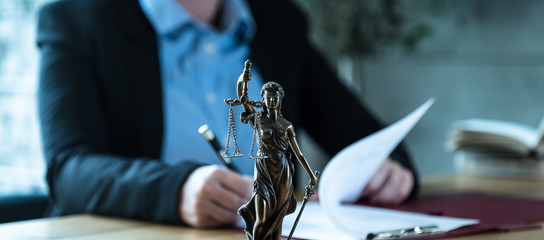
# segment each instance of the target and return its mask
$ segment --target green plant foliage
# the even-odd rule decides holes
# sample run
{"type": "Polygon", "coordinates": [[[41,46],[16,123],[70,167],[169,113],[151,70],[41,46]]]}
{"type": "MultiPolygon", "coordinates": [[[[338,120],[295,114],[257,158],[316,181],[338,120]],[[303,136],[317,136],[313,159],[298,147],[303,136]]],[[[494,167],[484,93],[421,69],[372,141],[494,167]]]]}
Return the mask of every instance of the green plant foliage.
{"type": "Polygon", "coordinates": [[[423,18],[435,15],[440,12],[440,5],[435,1],[411,1],[389,0],[295,0],[307,14],[311,29],[312,37],[319,47],[334,56],[345,55],[373,55],[384,52],[393,48],[398,48],[409,53],[416,51],[421,41],[432,34],[432,26],[423,18]]]}

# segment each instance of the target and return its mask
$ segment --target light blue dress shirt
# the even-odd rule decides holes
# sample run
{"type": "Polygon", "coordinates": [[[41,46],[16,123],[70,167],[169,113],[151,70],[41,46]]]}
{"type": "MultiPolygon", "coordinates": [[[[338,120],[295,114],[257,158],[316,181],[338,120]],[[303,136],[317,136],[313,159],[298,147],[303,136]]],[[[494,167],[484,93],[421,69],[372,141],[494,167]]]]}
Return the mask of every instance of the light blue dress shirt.
{"type": "MultiPolygon", "coordinates": [[[[225,144],[227,135],[228,113],[229,108],[223,101],[227,98],[236,98],[236,82],[244,67],[244,63],[250,53],[249,44],[255,33],[255,24],[248,7],[243,0],[224,0],[220,23],[217,29],[198,21],[174,0],[140,0],[141,7],[157,33],[162,82],[164,115],[164,136],[161,157],[162,161],[169,164],[175,164],[181,161],[195,161],[211,164],[222,164],[211,147],[198,132],[198,128],[204,124],[209,125],[221,143],[225,144]]],[[[253,132],[250,126],[240,123],[239,117],[242,110],[242,106],[235,106],[234,113],[238,134],[237,138],[240,149],[245,157],[233,159],[234,164],[245,174],[253,175],[253,160],[248,158],[253,132]]],[[[252,79],[249,84],[249,97],[253,100],[261,100],[260,91],[263,81],[254,66],[252,72],[252,79]]],[[[233,151],[231,139],[230,151],[233,151]]]]}

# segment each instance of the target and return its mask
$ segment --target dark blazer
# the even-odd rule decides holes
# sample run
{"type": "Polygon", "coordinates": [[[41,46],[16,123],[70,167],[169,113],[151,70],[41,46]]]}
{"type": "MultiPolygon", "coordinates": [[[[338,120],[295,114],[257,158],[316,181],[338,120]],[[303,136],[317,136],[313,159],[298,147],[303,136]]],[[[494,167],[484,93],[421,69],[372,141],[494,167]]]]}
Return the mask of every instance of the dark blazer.
{"type": "MultiPolygon", "coordinates": [[[[53,215],[87,212],[168,223],[180,223],[177,213],[178,192],[189,173],[201,165],[195,161],[168,167],[159,161],[163,134],[163,108],[157,44],[155,32],[141,10],[137,0],[61,0],[47,5],[40,10],[37,40],[41,53],[39,93],[39,111],[45,155],[47,163],[47,180],[55,207],[53,215]]],[[[382,128],[338,80],[335,75],[307,41],[307,26],[302,14],[291,2],[282,0],[249,1],[257,26],[257,33],[251,45],[251,60],[258,66],[265,81],[276,81],[282,85],[286,93],[282,114],[299,128],[304,128],[325,151],[332,155],[351,143],[382,128]]],[[[413,170],[403,151],[396,151],[394,158],[413,170]]]]}

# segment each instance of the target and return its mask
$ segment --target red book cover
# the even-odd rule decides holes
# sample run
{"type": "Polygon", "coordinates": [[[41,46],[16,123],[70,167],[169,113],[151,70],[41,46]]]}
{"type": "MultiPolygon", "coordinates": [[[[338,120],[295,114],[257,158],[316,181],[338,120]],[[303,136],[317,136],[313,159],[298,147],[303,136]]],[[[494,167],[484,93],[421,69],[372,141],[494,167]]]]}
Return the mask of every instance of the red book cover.
{"type": "MultiPolygon", "coordinates": [[[[541,227],[536,221],[544,221],[544,201],[520,198],[508,196],[495,195],[484,193],[454,193],[447,194],[423,196],[412,199],[400,205],[392,206],[378,205],[381,207],[398,210],[453,217],[479,219],[480,223],[459,228],[439,235],[435,235],[431,237],[428,236],[424,239],[449,237],[493,231],[511,231],[527,229],[537,229],[541,227]]],[[[369,204],[360,203],[364,206],[369,204]]]]}

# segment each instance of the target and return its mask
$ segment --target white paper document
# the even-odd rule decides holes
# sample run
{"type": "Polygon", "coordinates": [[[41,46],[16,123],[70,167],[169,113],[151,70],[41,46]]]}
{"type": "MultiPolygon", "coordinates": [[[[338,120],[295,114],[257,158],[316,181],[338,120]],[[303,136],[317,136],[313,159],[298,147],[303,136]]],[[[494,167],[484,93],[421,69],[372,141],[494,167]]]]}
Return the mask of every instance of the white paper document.
{"type": "MultiPolygon", "coordinates": [[[[358,225],[358,233],[349,233],[344,231],[339,228],[328,218],[323,209],[318,202],[308,202],[295,230],[293,237],[302,239],[329,240],[333,239],[338,240],[354,240],[365,239],[368,233],[374,233],[401,229],[406,228],[412,228],[416,226],[436,226],[444,231],[449,231],[464,226],[478,223],[478,220],[447,217],[422,214],[365,206],[353,205],[343,205],[339,207],[340,213],[344,215],[347,221],[353,221],[353,225],[358,225]]],[[[284,217],[282,235],[288,236],[301,206],[299,203],[296,213],[284,217]]]]}
{"type": "MultiPolygon", "coordinates": [[[[435,99],[429,99],[414,111],[402,119],[386,128],[352,144],[337,154],[328,164],[321,175],[319,186],[320,203],[308,203],[292,237],[307,239],[365,239],[368,233],[372,233],[424,226],[435,225],[442,230],[447,231],[466,225],[478,223],[478,220],[453,218],[412,213],[362,206],[347,205],[342,203],[355,201],[360,198],[362,190],[379,167],[414,126],[433,103],[435,99]]],[[[283,235],[288,236],[300,207],[300,205],[296,212],[284,218],[283,229],[283,235]]]]}

